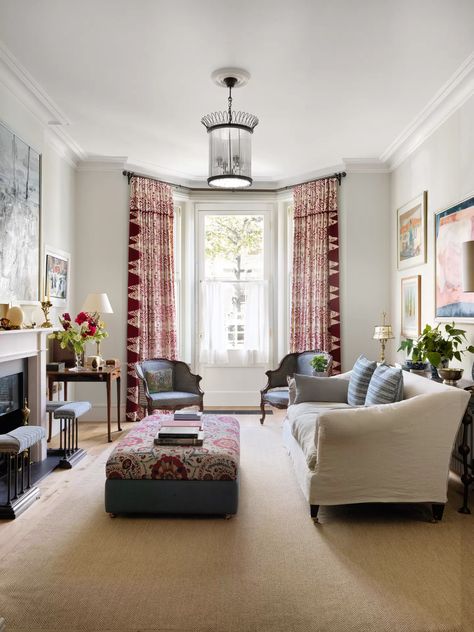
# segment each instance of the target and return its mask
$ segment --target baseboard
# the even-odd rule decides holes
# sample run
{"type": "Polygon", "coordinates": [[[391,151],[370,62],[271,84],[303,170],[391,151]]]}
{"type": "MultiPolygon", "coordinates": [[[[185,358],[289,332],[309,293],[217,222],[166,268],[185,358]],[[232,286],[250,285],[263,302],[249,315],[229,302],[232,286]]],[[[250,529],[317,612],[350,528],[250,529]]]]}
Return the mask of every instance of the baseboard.
{"type": "Polygon", "coordinates": [[[260,404],[260,393],[253,391],[206,391],[204,398],[204,407],[245,407],[249,406],[258,408],[260,404]]]}
{"type": "MultiPolygon", "coordinates": [[[[204,407],[217,407],[221,408],[230,407],[252,407],[259,408],[260,404],[260,394],[253,391],[210,391],[205,393],[204,402],[204,407]]],[[[79,422],[106,422],[107,418],[107,406],[103,404],[95,404],[91,402],[92,406],[91,410],[80,417],[79,422]]],[[[112,422],[112,430],[117,424],[117,407],[113,403],[111,412],[112,422]]],[[[125,404],[121,408],[121,421],[125,421],[125,404]]]]}

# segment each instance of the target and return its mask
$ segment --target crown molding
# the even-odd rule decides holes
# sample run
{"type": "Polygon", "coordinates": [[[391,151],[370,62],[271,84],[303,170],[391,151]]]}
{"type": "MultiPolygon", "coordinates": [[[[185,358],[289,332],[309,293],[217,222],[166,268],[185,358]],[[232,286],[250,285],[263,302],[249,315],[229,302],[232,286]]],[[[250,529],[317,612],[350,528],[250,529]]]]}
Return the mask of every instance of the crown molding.
{"type": "Polygon", "coordinates": [[[129,170],[128,157],[124,156],[116,156],[88,155],[77,164],[77,170],[80,172],[111,172],[129,170]]]}
{"type": "Polygon", "coordinates": [[[64,126],[70,125],[70,121],[65,114],[40,85],[0,40],[0,80],[36,119],[45,129],[45,136],[51,143],[57,152],[71,164],[75,166],[77,160],[84,158],[86,154],[83,150],[65,130],[64,126]],[[54,136],[57,142],[53,144],[54,136]]]}
{"type": "Polygon", "coordinates": [[[391,171],[397,167],[424,142],[458,109],[474,94],[474,52],[465,60],[457,70],[435,95],[422,111],[418,115],[389,146],[380,156],[380,160],[387,163],[391,171]]]}
{"type": "Polygon", "coordinates": [[[344,171],[345,165],[341,163],[313,171],[275,181],[272,182],[272,188],[279,189],[285,187],[292,187],[303,182],[308,182],[314,179],[329,176],[334,173],[344,171]]]}
{"type": "Polygon", "coordinates": [[[378,173],[385,174],[390,173],[390,169],[386,163],[380,159],[375,157],[353,157],[351,158],[343,158],[344,170],[348,173],[378,173]]]}

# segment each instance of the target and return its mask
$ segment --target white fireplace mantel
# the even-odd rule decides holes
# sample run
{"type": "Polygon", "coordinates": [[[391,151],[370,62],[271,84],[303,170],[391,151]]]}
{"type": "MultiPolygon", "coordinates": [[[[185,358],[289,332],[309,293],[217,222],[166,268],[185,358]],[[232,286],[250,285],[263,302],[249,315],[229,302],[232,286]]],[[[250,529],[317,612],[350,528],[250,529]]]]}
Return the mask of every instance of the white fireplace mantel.
{"type": "MultiPolygon", "coordinates": [[[[47,433],[46,405],[47,397],[46,363],[47,351],[47,336],[53,333],[53,329],[34,328],[36,329],[27,329],[0,331],[0,363],[20,359],[28,359],[28,405],[31,411],[29,421],[30,425],[42,425],[47,433]]],[[[36,462],[46,458],[46,439],[42,439],[41,445],[36,445],[31,455],[36,462]]]]}

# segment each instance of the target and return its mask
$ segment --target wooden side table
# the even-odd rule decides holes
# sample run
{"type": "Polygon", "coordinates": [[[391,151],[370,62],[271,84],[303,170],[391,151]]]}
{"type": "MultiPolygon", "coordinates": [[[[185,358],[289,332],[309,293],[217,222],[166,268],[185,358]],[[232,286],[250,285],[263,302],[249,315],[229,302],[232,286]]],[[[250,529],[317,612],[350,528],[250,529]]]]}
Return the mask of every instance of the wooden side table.
{"type": "Polygon", "coordinates": [[[49,399],[52,400],[54,382],[64,382],[64,397],[67,401],[67,384],[70,382],[100,382],[105,383],[107,392],[107,413],[108,435],[108,442],[112,442],[111,429],[111,398],[112,382],[116,380],[117,386],[117,419],[118,431],[121,431],[120,418],[121,368],[122,367],[105,367],[101,370],[84,369],[80,371],[74,371],[69,369],[65,369],[58,371],[47,371],[49,399]]]}
{"type": "Polygon", "coordinates": [[[473,472],[474,470],[474,460],[473,427],[474,405],[474,383],[463,388],[471,393],[471,398],[462,421],[462,438],[460,443],[457,448],[462,460],[462,470],[461,479],[464,488],[463,493],[463,505],[458,511],[464,514],[470,514],[469,503],[469,494],[470,486],[474,480],[473,472]]]}

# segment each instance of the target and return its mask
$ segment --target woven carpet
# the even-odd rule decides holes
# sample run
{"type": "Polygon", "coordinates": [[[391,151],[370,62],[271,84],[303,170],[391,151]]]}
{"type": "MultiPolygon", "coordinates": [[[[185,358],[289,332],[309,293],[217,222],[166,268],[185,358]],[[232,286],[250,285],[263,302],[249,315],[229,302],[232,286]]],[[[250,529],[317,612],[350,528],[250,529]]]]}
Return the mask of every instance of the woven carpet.
{"type": "Polygon", "coordinates": [[[81,424],[82,444],[90,454],[72,470],[55,472],[41,483],[42,498],[15,521],[0,523],[0,616],[5,617],[7,632],[83,631],[150,632],[238,632],[242,631],[293,632],[467,632],[474,629],[474,517],[457,514],[459,495],[453,487],[443,523],[429,524],[426,509],[418,506],[358,506],[320,510],[322,525],[314,526],[281,442],[281,414],[276,414],[261,427],[257,417],[242,416],[241,503],[236,518],[122,517],[111,519],[103,510],[104,466],[112,445],[106,443],[105,426],[81,424]]]}

